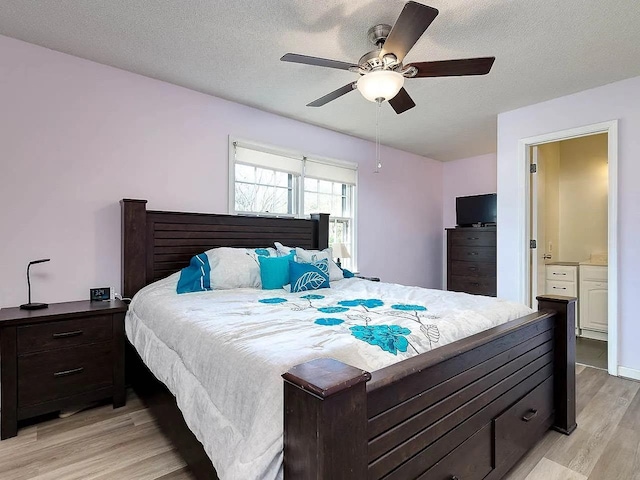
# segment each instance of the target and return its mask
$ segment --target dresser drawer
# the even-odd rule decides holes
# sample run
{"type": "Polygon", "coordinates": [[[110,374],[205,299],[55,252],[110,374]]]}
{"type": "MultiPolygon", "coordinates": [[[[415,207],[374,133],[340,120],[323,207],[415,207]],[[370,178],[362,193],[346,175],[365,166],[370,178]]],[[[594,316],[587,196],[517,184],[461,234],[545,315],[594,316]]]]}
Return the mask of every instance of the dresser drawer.
{"type": "Polygon", "coordinates": [[[494,420],[495,426],[495,447],[496,457],[495,462],[496,468],[506,462],[514,462],[524,454],[551,425],[553,421],[553,377],[550,377],[494,420]]]}
{"type": "Polygon", "coordinates": [[[487,232],[489,231],[473,231],[473,229],[467,229],[463,230],[449,230],[450,245],[455,246],[489,246],[496,247],[496,231],[487,232]]]}
{"type": "Polygon", "coordinates": [[[572,282],[554,281],[546,280],[546,294],[550,294],[557,295],[577,297],[577,282],[572,282]]]}
{"type": "Polygon", "coordinates": [[[23,407],[38,404],[71,396],[81,393],[112,385],[113,381],[113,371],[112,348],[111,343],[99,343],[101,344],[84,345],[38,353],[25,355],[18,358],[18,407],[23,407]]]}
{"type": "Polygon", "coordinates": [[[496,263],[480,262],[474,262],[452,261],[450,265],[450,274],[453,275],[467,276],[482,277],[489,277],[496,278],[496,263]]]}
{"type": "Polygon", "coordinates": [[[495,278],[467,276],[449,275],[449,282],[447,289],[451,291],[466,292],[466,293],[491,296],[495,296],[497,288],[495,278]]]}
{"type": "Polygon", "coordinates": [[[449,254],[451,260],[460,261],[475,261],[496,262],[496,247],[487,247],[455,246],[451,246],[449,254]]]}
{"type": "Polygon", "coordinates": [[[112,338],[112,315],[96,316],[44,323],[17,328],[17,349],[19,355],[53,349],[106,341],[112,338]]]}
{"type": "Polygon", "coordinates": [[[492,434],[491,423],[483,428],[472,436],[423,474],[420,478],[427,478],[430,480],[450,480],[454,478],[461,480],[478,480],[482,479],[492,471],[493,458],[492,457],[492,434]],[[472,463],[469,459],[473,459],[472,463]]]}
{"type": "Polygon", "coordinates": [[[546,279],[553,281],[577,281],[576,277],[577,267],[558,265],[546,265],[546,279]]]}

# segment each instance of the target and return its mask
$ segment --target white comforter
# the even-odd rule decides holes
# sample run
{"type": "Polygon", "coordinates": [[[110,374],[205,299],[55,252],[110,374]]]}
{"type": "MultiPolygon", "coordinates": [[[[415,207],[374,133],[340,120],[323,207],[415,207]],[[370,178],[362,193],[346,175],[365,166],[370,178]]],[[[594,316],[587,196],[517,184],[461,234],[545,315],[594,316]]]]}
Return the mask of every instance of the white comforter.
{"type": "Polygon", "coordinates": [[[126,333],[148,367],[173,393],[189,427],[203,444],[221,479],[274,479],[282,477],[283,441],[283,382],[280,375],[294,365],[319,357],[331,357],[365,370],[372,371],[533,312],[525,306],[492,298],[354,279],[347,279],[332,283],[332,288],[293,294],[280,290],[239,289],[176,295],[177,274],[146,287],[135,296],[127,314],[126,333]]]}

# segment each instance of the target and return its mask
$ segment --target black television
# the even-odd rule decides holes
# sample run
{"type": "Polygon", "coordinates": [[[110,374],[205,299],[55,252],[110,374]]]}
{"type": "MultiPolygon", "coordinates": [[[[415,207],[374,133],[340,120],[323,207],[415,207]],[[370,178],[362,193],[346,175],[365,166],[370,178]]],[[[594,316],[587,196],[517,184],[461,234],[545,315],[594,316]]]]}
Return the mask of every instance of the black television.
{"type": "Polygon", "coordinates": [[[481,195],[458,197],[456,199],[456,222],[458,227],[465,227],[477,225],[492,225],[496,224],[497,218],[497,194],[485,194],[481,195]]]}

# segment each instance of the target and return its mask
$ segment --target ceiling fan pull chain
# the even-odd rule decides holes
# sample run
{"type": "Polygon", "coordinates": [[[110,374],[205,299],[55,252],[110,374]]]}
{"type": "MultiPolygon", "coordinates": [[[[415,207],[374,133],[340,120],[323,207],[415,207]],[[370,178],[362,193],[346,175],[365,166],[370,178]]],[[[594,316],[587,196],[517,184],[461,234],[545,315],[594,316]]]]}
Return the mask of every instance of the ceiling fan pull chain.
{"type": "Polygon", "coordinates": [[[375,155],[375,160],[376,164],[375,168],[374,173],[378,173],[382,167],[381,159],[380,138],[379,122],[380,118],[380,114],[382,99],[377,99],[376,104],[377,102],[376,111],[376,132],[375,155]]]}

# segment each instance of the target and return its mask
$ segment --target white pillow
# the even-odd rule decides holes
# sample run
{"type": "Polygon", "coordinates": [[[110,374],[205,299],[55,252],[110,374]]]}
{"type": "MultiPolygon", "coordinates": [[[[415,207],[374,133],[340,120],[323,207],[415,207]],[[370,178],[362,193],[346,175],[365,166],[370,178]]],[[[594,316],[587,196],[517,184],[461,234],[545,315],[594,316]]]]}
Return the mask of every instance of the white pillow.
{"type": "Polygon", "coordinates": [[[276,256],[275,250],[271,248],[267,249],[254,249],[240,248],[220,247],[205,252],[209,260],[211,270],[210,275],[210,284],[212,289],[222,290],[240,288],[261,288],[260,266],[257,257],[260,254],[268,253],[268,256],[276,256]],[[261,250],[267,250],[263,253],[261,250]]]}
{"type": "Polygon", "coordinates": [[[274,242],[278,256],[288,256],[291,252],[296,250],[296,248],[292,247],[285,246],[279,242],[274,242]]]}
{"type": "Polygon", "coordinates": [[[343,279],[344,277],[343,271],[337,265],[333,260],[332,248],[327,248],[321,251],[317,250],[306,250],[296,246],[295,250],[297,261],[304,263],[311,263],[318,260],[328,259],[329,269],[329,279],[331,282],[343,279]]]}

